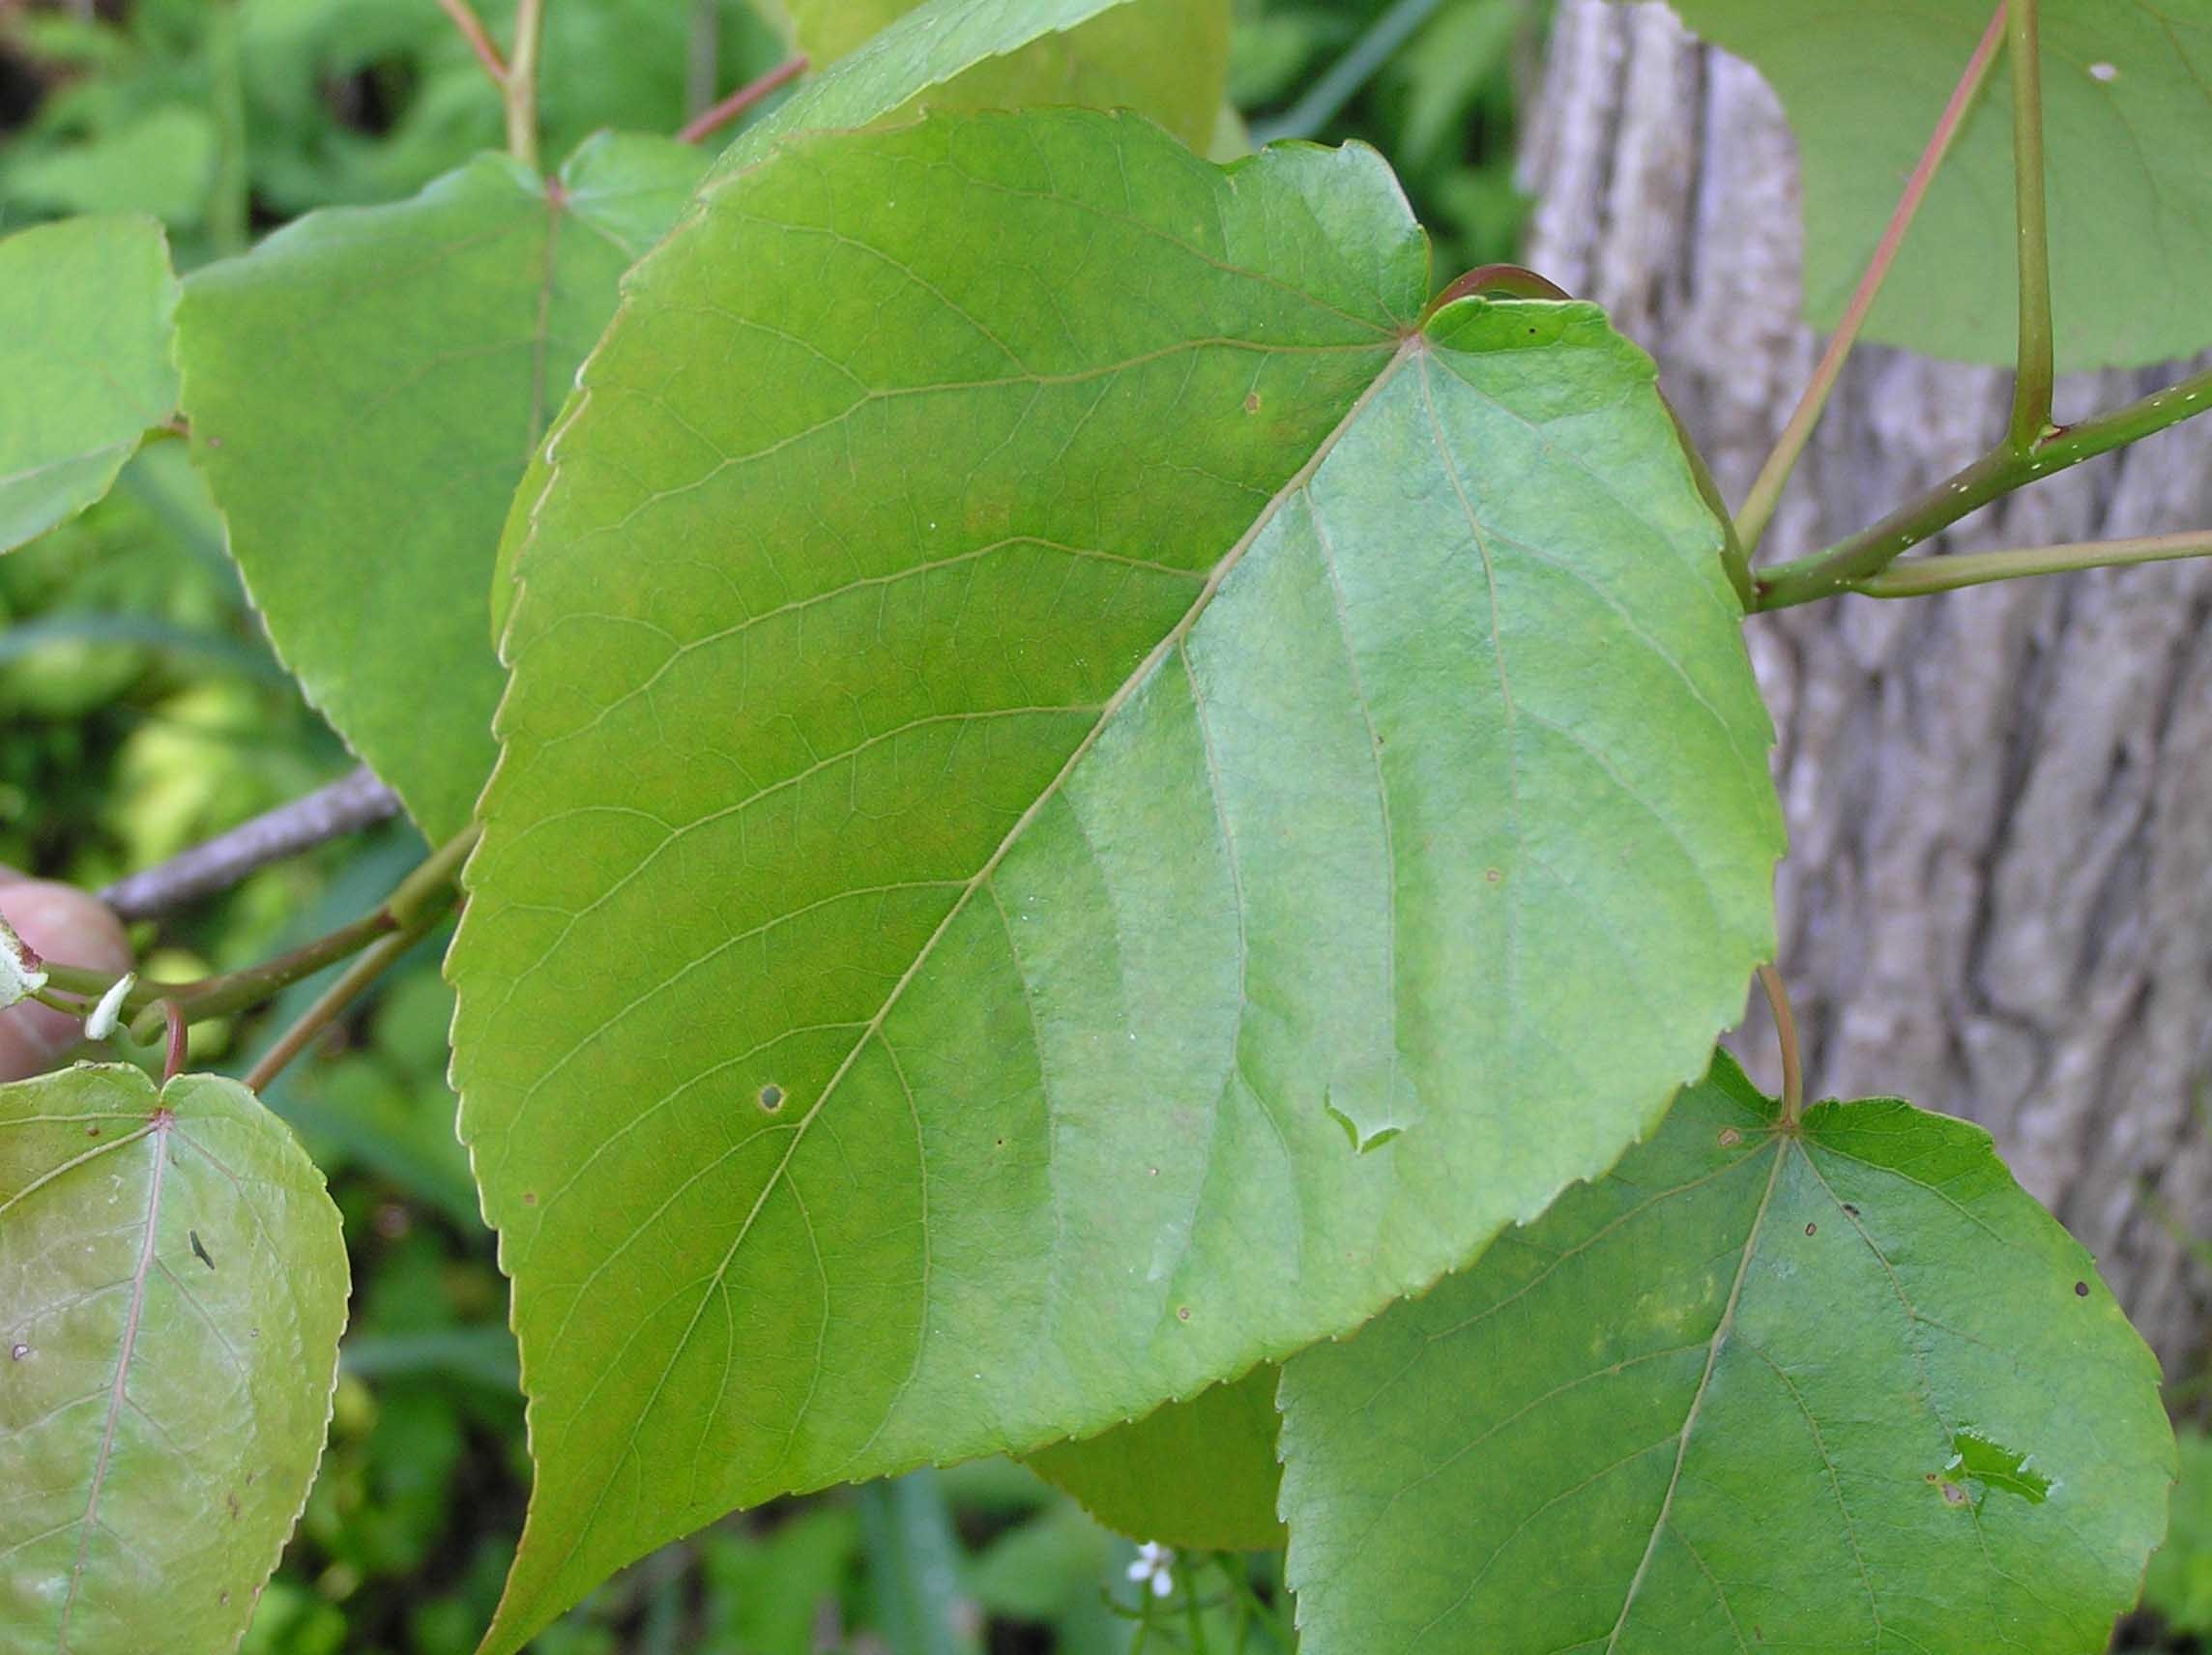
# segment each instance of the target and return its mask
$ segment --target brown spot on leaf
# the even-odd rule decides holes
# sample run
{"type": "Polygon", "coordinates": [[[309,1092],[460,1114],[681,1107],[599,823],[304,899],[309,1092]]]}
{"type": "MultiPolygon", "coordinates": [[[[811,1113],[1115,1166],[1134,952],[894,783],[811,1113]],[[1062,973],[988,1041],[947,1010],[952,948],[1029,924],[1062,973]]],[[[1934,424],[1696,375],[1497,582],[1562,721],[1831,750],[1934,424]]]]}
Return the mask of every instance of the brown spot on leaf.
{"type": "Polygon", "coordinates": [[[538,1194],[534,1191],[525,1191],[520,1198],[526,1206],[535,1206],[538,1201],[538,1194]]]}
{"type": "Polygon", "coordinates": [[[1487,883],[1496,884],[1499,883],[1502,877],[1501,870],[1495,867],[1486,869],[1484,877],[1487,883]]]}
{"type": "Polygon", "coordinates": [[[1852,1204],[1847,1203],[1843,1205],[1843,1209],[1846,1213],[1853,1218],[1860,1216],[1859,1209],[1852,1204]]]}
{"type": "Polygon", "coordinates": [[[1732,1147],[1741,1143],[1741,1133],[1734,1127],[1727,1127],[1722,1129],[1718,1135],[1718,1144],[1724,1147],[1732,1147]]]}
{"type": "Polygon", "coordinates": [[[1258,392],[1254,391],[1247,393],[1243,401],[1244,410],[1248,414],[1256,414],[1261,410],[1262,400],[1258,392]]]}
{"type": "Polygon", "coordinates": [[[1177,1313],[1179,1320],[1185,1322],[1189,1321],[1191,1315],[1189,1306],[1179,1306],[1177,1313]]]}
{"type": "Polygon", "coordinates": [[[2076,1281],[2074,1292],[2078,1297],[2087,1297],[2089,1293],[2088,1284],[2084,1281],[2076,1281]]]}
{"type": "Polygon", "coordinates": [[[1805,1234],[1809,1236],[1816,1234],[1817,1231],[1817,1222],[1808,1222],[1805,1228],[1805,1234]]]}

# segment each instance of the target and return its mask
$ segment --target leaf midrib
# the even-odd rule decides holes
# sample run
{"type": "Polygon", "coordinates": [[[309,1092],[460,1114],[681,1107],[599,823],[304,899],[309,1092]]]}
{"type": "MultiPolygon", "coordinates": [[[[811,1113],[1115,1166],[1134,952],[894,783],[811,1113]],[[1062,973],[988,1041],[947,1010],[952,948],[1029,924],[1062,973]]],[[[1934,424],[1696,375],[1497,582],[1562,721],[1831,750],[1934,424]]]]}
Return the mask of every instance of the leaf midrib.
{"type": "Polygon", "coordinates": [[[1639,1593],[1646,1578],[1661,1538],[1668,1528],[1673,1501],[1679,1488],[1692,1437],[1722,1351],[1728,1342],[1761,1233],[1793,1141],[1778,1134],[1769,1176],[1748,1230],[1735,1275],[1720,1319],[1708,1342],[1706,1361],[1677,1435],[1677,1452],[1658,1512],[1652,1524],[1644,1552],[1629,1583],[1619,1613],[1604,1646],[1607,1655],[1615,1655],[1639,1593]]]}
{"type": "Polygon", "coordinates": [[[127,1312],[101,1440],[96,1459],[69,1584],[56,1634],[56,1655],[70,1655],[69,1625],[81,1590],[92,1536],[98,1524],[98,1510],[113,1457],[114,1442],[142,1322],[147,1290],[156,1252],[162,1197],[168,1161],[168,1137],[175,1118],[165,1107],[159,1110],[148,1129],[128,1142],[152,1141],[154,1159],[147,1196],[144,1233],[131,1280],[131,1300],[127,1312]]]}

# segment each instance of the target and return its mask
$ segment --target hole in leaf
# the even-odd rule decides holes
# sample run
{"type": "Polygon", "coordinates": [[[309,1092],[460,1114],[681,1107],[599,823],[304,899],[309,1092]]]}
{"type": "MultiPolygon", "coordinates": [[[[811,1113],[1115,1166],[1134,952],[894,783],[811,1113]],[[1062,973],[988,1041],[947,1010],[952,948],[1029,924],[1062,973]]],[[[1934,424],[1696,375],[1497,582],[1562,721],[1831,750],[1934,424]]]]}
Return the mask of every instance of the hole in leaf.
{"type": "Polygon", "coordinates": [[[2086,1281],[2077,1281],[2074,1288],[2074,1292],[2078,1297],[2087,1297],[2089,1293],[2089,1288],[2086,1281]]]}
{"type": "Polygon", "coordinates": [[[758,1094],[758,1103],[763,1111],[771,1114],[778,1112],[783,1106],[786,1094],[780,1086],[771,1083],[762,1087],[758,1094]]]}

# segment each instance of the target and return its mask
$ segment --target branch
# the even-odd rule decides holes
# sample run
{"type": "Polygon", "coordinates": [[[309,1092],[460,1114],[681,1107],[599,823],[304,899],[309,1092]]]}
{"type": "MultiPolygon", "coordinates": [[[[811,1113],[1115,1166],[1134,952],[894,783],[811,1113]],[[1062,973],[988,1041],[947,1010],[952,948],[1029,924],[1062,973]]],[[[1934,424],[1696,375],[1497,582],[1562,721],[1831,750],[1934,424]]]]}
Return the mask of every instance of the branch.
{"type": "Polygon", "coordinates": [[[2025,452],[2014,450],[2007,441],[1871,527],[1821,553],[1760,571],[1754,608],[1772,611],[1860,589],[1903,554],[1988,503],[2038,479],[2186,420],[2212,407],[2212,369],[2207,369],[2121,408],[2049,434],[2025,452]]]}
{"type": "Polygon", "coordinates": [[[2018,578],[2098,567],[2121,566],[2212,556],[2212,530],[2163,536],[1954,555],[1908,561],[1891,566],[1854,588],[1868,596],[1886,597],[1913,596],[2018,578]]]}
{"type": "Polygon", "coordinates": [[[508,78],[508,69],[483,24],[467,0],[436,0],[440,7],[451,20],[494,83],[504,89],[508,78]]]}
{"type": "Polygon", "coordinates": [[[2050,432],[2054,390],[2053,337],[2050,276],[2039,38],[2036,0],[2007,0],[2008,64],[2012,76],[2019,278],[2019,346],[2010,439],[2016,451],[2027,452],[2050,432]]]}
{"type": "Polygon", "coordinates": [[[154,867],[123,878],[97,894],[125,922],[162,916],[200,898],[231,887],[258,869],[395,816],[400,806],[397,797],[364,767],[335,782],[273,810],[154,867]]]}
{"type": "Polygon", "coordinates": [[[2000,0],[1952,93],[1838,325],[1801,398],[1735,516],[1736,533],[1747,553],[1755,550],[1773,515],[1788,479],[1808,442],[1928,190],[1981,91],[2005,36],[2006,7],[2000,0]]]}
{"type": "Polygon", "coordinates": [[[762,100],[805,71],[809,63],[808,57],[801,54],[789,59],[710,106],[684,125],[676,134],[678,141],[695,145],[736,119],[762,100]]]}

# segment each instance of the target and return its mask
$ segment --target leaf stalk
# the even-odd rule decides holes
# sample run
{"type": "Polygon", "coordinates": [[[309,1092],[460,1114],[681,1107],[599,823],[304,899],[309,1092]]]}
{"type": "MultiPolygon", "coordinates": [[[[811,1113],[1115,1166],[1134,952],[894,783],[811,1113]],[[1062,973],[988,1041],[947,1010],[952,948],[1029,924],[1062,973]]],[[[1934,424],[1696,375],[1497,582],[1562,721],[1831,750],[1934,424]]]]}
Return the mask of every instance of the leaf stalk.
{"type": "Polygon", "coordinates": [[[802,73],[809,67],[809,60],[803,53],[788,59],[704,110],[684,126],[676,134],[678,141],[695,145],[731,123],[771,94],[802,73]]]}
{"type": "Polygon", "coordinates": [[[2045,150],[2037,0],[2007,0],[2008,66],[2011,73],[2019,277],[2019,344],[2010,440],[2017,452],[2029,453],[2051,430],[2055,373],[2048,231],[2045,150]]]}
{"type": "Polygon", "coordinates": [[[537,97],[545,0],[517,0],[513,46],[501,81],[505,104],[509,153],[517,160],[534,171],[539,167],[539,140],[537,97]]]}
{"type": "Polygon", "coordinates": [[[2154,537],[1962,554],[1909,561],[1893,566],[1853,589],[1866,595],[1888,598],[1914,596],[2019,578],[2098,567],[2122,566],[2212,556],[2212,530],[2154,537]]]}
{"type": "Polygon", "coordinates": [[[2006,36],[2007,6],[2000,0],[1949,99],[1869,262],[1801,397],[1734,517],[1736,535],[1747,553],[1754,551],[1775,513],[1786,483],[1805,450],[1928,191],[1979,96],[2006,36]]]}
{"type": "MultiPolygon", "coordinates": [[[[201,1022],[251,1008],[275,997],[286,987],[443,915],[453,901],[456,876],[478,835],[473,827],[443,846],[409,874],[375,910],[302,946],[249,968],[186,982],[140,981],[125,996],[124,1012],[133,1018],[133,1037],[149,1039],[157,1027],[154,1007],[172,1003],[189,1022],[201,1022]]],[[[48,962],[45,967],[53,988],[97,1001],[119,980],[108,973],[48,962]]]]}
{"type": "Polygon", "coordinates": [[[453,23],[494,84],[504,92],[508,77],[507,66],[481,20],[467,0],[436,0],[441,9],[453,23]]]}
{"type": "Polygon", "coordinates": [[[1776,1029],[1783,1071],[1782,1124],[1786,1130],[1794,1130],[1801,1119],[1803,1109],[1803,1076],[1798,1034],[1786,986],[1776,967],[1769,963],[1759,966],[1759,977],[1769,1003],[1776,1029]]]}

